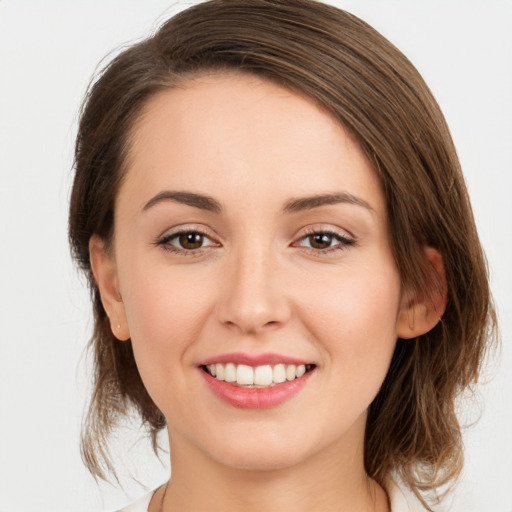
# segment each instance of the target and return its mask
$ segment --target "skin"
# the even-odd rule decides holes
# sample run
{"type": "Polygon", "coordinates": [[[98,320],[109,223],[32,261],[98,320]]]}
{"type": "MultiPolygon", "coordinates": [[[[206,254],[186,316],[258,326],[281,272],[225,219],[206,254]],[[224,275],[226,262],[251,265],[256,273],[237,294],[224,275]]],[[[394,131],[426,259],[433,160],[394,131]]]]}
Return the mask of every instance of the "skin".
{"type": "MultiPolygon", "coordinates": [[[[434,327],[443,301],[422,303],[403,291],[391,250],[386,206],[380,183],[360,148],[343,127],[310,100],[253,76],[224,74],[203,76],[152,97],[133,129],[126,176],[115,205],[115,237],[110,252],[98,237],[92,237],[90,247],[93,269],[114,333],[121,341],[131,338],[138,367],[148,392],[167,418],[171,452],[172,480],[154,496],[150,510],[181,510],[351,511],[390,510],[385,491],[366,475],[363,463],[363,445],[367,408],[377,393],[389,366],[397,338],[414,337],[434,327]],[[207,387],[198,365],[207,358],[230,352],[257,354],[271,352],[303,359],[317,366],[303,389],[280,406],[261,410],[242,410],[219,400],[207,387]],[[209,211],[171,199],[149,202],[164,191],[184,191],[214,198],[220,211],[209,211]],[[290,211],[284,207],[300,197],[340,194],[357,199],[290,211]],[[179,229],[203,233],[201,248],[185,249],[174,236],[179,229]],[[326,249],[317,248],[310,232],[335,232],[327,238],[326,249]]],[[[426,256],[437,266],[443,266],[437,253],[428,249],[426,256]]]]}

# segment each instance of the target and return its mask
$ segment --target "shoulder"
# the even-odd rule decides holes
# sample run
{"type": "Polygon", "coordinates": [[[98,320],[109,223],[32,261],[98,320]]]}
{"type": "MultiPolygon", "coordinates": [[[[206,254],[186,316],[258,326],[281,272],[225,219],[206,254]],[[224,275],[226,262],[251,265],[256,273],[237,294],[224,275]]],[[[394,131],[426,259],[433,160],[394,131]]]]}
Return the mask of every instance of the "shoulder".
{"type": "Polygon", "coordinates": [[[132,503],[117,511],[118,512],[147,512],[151,500],[156,490],[154,490],[132,503]]]}
{"type": "Polygon", "coordinates": [[[391,512],[427,512],[425,508],[414,494],[404,486],[399,486],[394,480],[390,480],[386,483],[385,487],[389,497],[390,503],[390,508],[391,512]]]}

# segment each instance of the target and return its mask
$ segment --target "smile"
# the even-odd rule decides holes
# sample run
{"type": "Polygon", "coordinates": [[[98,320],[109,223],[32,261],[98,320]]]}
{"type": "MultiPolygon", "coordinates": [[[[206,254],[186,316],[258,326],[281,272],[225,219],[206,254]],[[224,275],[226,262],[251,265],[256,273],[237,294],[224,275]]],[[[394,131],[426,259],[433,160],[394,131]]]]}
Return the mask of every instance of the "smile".
{"type": "Polygon", "coordinates": [[[292,381],[303,377],[305,373],[313,369],[314,365],[296,364],[287,364],[263,365],[254,367],[243,364],[236,364],[234,362],[210,364],[203,367],[204,371],[219,381],[223,381],[238,386],[249,388],[265,388],[292,381]]]}
{"type": "Polygon", "coordinates": [[[250,356],[243,354],[226,354],[203,362],[199,367],[202,376],[213,395],[231,406],[241,409],[268,409],[279,405],[287,401],[296,395],[307,385],[317,366],[297,359],[275,354],[262,354],[258,356],[250,356]]]}

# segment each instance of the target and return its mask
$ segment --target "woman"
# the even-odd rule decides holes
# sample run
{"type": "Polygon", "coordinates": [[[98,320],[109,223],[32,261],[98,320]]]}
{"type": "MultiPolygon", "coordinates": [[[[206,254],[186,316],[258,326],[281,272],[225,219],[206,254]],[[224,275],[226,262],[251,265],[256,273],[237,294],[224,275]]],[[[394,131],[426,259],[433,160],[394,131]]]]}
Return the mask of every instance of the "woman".
{"type": "Polygon", "coordinates": [[[494,322],[485,264],[455,151],[441,111],[418,73],[398,50],[362,21],[338,9],[310,1],[225,0],[202,3],[172,18],[151,38],[123,52],[107,68],[88,94],[80,123],[70,215],[70,237],[75,256],[88,275],[94,296],[96,381],[83,447],[88,468],[99,477],[112,468],[106,449],[107,436],[121,416],[134,406],[154,436],[167,425],[171,452],[172,479],[145,499],[136,510],[367,510],[392,511],[428,509],[437,489],[456,480],[463,466],[460,430],[454,410],[454,398],[476,379],[494,322]]]}

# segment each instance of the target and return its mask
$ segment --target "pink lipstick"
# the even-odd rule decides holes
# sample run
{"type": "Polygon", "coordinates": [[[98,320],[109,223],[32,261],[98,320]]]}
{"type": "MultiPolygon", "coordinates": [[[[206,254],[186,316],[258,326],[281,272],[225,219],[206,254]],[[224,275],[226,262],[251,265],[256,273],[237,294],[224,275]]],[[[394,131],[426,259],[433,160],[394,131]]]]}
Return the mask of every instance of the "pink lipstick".
{"type": "Polygon", "coordinates": [[[240,353],[232,353],[213,357],[204,361],[199,366],[201,373],[209,388],[217,397],[233,406],[238,408],[255,409],[270,408],[279,405],[292,397],[304,387],[316,366],[301,359],[275,354],[267,354],[251,355],[240,353]]]}

